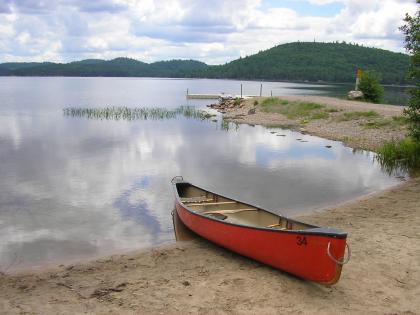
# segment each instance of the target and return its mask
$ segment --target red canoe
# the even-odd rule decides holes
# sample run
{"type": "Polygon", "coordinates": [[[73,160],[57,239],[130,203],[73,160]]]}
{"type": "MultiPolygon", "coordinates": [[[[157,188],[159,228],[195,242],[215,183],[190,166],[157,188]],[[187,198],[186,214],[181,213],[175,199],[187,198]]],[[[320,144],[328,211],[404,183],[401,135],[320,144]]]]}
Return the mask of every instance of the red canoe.
{"type": "Polygon", "coordinates": [[[350,251],[346,242],[347,234],[336,229],[314,226],[272,213],[258,207],[225,197],[198,187],[186,182],[180,177],[176,177],[172,182],[174,189],[176,200],[175,204],[178,217],[186,227],[201,236],[223,247],[266,264],[308,280],[330,285],[336,283],[340,278],[342,267],[350,259],[350,251]],[[345,248],[348,247],[348,256],[344,260],[345,248]]]}

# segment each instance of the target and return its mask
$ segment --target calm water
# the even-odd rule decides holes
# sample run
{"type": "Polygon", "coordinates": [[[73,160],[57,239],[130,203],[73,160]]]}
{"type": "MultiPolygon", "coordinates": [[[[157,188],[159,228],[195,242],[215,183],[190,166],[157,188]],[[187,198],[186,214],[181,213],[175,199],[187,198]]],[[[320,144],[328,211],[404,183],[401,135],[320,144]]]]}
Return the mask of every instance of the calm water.
{"type": "MultiPolygon", "coordinates": [[[[209,101],[185,101],[186,88],[192,93],[240,93],[240,82],[219,80],[178,80],[123,78],[0,78],[0,268],[9,270],[59,263],[137,249],[173,241],[171,214],[173,202],[170,180],[174,175],[180,175],[198,185],[285,214],[292,215],[320,208],[394,185],[400,181],[383,173],[370,152],[354,152],[340,143],[289,131],[242,126],[238,129],[231,125],[229,130],[221,128],[220,117],[217,122],[182,118],[162,121],[114,121],[64,117],[61,109],[70,106],[155,106],[171,108],[186,104],[204,107],[209,101]]],[[[311,85],[266,82],[264,92],[275,91],[274,95],[314,93],[311,85]]],[[[259,94],[259,82],[244,82],[244,94],[259,94]]],[[[323,93],[317,85],[316,93],[323,93]]]]}

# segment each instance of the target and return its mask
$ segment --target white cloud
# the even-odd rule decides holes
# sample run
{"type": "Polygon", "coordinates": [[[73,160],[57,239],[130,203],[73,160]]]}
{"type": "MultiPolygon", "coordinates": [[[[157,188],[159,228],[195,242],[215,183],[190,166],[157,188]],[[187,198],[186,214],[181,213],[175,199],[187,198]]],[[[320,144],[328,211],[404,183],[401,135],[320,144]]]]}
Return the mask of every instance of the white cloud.
{"type": "Polygon", "coordinates": [[[320,5],[324,5],[334,3],[341,2],[344,0],[309,0],[307,1],[311,4],[320,5]]]}
{"type": "MultiPolygon", "coordinates": [[[[406,12],[412,14],[418,9],[414,0],[308,0],[306,3],[321,6],[339,2],[344,8],[334,16],[329,17],[303,16],[290,8],[280,6],[262,9],[260,0],[233,1],[143,0],[106,0],[91,2],[76,0],[60,0],[48,2],[31,0],[20,1],[6,0],[0,7],[0,62],[16,60],[21,61],[68,61],[87,58],[112,58],[120,56],[127,56],[150,62],[163,59],[182,58],[198,59],[213,64],[223,63],[237,58],[241,55],[249,55],[282,43],[297,41],[348,41],[396,51],[403,51],[402,37],[398,29],[406,12]]],[[[300,1],[303,6],[306,1],[300,1]]]]}

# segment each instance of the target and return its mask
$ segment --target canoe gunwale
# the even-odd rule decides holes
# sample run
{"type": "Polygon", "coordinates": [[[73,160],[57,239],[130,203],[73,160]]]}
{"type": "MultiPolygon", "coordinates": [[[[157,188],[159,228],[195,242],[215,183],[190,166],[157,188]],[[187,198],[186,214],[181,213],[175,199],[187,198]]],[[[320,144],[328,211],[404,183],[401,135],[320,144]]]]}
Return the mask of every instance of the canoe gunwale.
{"type": "Polygon", "coordinates": [[[284,233],[304,235],[314,235],[328,237],[338,239],[347,239],[347,233],[337,230],[329,228],[321,227],[301,222],[297,220],[291,219],[285,216],[277,214],[262,208],[258,206],[249,204],[224,195],[220,195],[209,190],[192,184],[186,181],[182,180],[183,181],[172,182],[176,200],[176,203],[186,210],[191,214],[219,223],[242,228],[259,230],[267,232],[280,233],[284,233]],[[228,222],[214,218],[210,216],[193,211],[188,205],[181,201],[178,191],[177,185],[181,184],[186,184],[225,198],[265,211],[285,219],[292,222],[308,225],[309,229],[293,230],[283,230],[275,229],[267,227],[261,227],[239,224],[231,222],[228,222]]]}

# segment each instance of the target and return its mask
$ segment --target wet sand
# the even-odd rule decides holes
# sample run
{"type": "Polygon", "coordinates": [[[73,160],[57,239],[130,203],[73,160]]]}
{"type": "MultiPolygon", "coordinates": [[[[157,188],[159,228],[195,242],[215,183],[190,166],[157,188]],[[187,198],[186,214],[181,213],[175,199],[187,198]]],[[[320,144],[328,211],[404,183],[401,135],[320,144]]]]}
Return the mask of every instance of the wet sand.
{"type": "Polygon", "coordinates": [[[35,272],[29,272],[16,275],[0,275],[0,314],[186,314],[190,313],[209,314],[225,314],[229,313],[252,314],[420,314],[420,178],[414,178],[388,190],[377,193],[299,218],[307,222],[342,229],[349,233],[348,242],[352,249],[352,258],[344,268],[340,281],[335,286],[324,286],[302,280],[225,250],[201,239],[196,239],[169,246],[127,255],[109,257],[86,263],[82,263],[35,272]]]}

